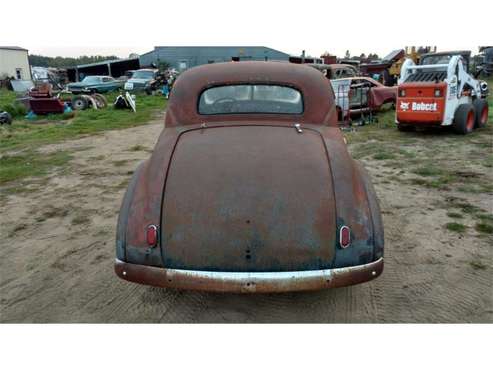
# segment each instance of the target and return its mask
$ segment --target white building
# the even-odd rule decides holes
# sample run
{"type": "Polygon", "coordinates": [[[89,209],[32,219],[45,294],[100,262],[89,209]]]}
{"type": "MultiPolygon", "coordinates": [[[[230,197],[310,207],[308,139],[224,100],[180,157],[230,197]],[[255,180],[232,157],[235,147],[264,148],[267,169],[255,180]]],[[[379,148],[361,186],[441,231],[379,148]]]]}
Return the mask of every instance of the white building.
{"type": "Polygon", "coordinates": [[[29,62],[28,57],[28,51],[29,50],[14,46],[0,46],[0,79],[7,77],[13,77],[20,80],[31,80],[31,74],[29,62]]]}

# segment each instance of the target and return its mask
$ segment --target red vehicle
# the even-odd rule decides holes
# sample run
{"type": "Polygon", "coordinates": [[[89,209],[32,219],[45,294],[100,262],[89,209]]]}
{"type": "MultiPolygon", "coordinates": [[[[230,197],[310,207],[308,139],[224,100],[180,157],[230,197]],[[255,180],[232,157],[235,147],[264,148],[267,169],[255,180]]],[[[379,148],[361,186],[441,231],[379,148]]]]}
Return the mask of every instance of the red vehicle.
{"type": "Polygon", "coordinates": [[[121,279],[154,286],[227,292],[278,292],[321,289],[362,283],[378,277],[383,269],[383,227],[377,199],[368,174],[361,165],[350,157],[338,126],[333,94],[328,80],[310,66],[272,62],[211,63],[188,70],[177,79],[170,97],[164,127],[151,157],[138,167],[123,199],[117,230],[115,272],[121,279]]]}
{"type": "Polygon", "coordinates": [[[373,79],[368,77],[357,77],[350,78],[331,80],[332,87],[334,91],[340,121],[345,117],[357,115],[362,113],[375,112],[381,109],[384,104],[395,103],[397,96],[397,87],[388,87],[373,79]]]}

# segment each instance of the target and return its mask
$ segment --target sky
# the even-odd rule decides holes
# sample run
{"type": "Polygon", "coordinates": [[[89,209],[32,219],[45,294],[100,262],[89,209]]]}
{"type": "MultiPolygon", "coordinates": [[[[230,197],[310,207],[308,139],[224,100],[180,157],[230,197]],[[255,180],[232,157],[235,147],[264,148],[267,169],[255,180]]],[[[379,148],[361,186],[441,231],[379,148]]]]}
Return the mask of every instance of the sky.
{"type": "MultiPolygon", "coordinates": [[[[22,13],[22,17],[2,17],[3,23],[0,27],[0,46],[20,46],[28,49],[31,54],[72,57],[82,55],[115,55],[126,58],[131,53],[145,53],[157,45],[170,46],[228,46],[266,46],[298,56],[304,49],[309,56],[320,56],[324,51],[342,57],[348,49],[352,55],[375,53],[382,57],[393,50],[413,45],[437,46],[439,50],[451,50],[464,49],[477,53],[479,45],[493,44],[493,33],[490,20],[493,13],[493,1],[476,0],[472,6],[463,1],[410,0],[405,2],[383,0],[335,2],[329,1],[290,1],[247,0],[167,1],[141,0],[137,2],[92,0],[84,0],[71,10],[66,0],[45,0],[40,3],[30,0],[27,5],[30,10],[22,13]]],[[[2,0],[2,14],[18,14],[19,1],[2,0]]]]}

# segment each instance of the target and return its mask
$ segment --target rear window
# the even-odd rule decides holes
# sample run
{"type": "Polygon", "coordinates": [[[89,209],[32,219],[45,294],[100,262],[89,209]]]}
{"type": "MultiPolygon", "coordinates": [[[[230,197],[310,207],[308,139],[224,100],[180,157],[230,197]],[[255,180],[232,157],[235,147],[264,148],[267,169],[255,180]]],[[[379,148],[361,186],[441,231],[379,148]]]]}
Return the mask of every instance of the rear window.
{"type": "Polygon", "coordinates": [[[228,85],[209,88],[202,93],[200,97],[198,110],[200,114],[208,115],[215,114],[256,113],[300,114],[303,112],[303,101],[301,93],[297,90],[291,87],[276,85],[228,85]]]}

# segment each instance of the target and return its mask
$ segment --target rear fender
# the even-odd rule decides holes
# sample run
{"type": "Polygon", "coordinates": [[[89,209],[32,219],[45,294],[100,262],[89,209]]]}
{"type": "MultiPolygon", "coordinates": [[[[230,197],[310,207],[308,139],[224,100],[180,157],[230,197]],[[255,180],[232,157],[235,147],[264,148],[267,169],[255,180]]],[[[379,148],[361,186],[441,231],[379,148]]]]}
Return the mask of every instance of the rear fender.
{"type": "Polygon", "coordinates": [[[351,245],[343,250],[337,241],[335,257],[331,268],[337,268],[369,263],[375,260],[374,251],[375,240],[374,236],[372,214],[363,175],[361,171],[349,154],[341,133],[338,128],[323,128],[322,131],[326,146],[333,179],[334,196],[336,201],[337,230],[346,225],[351,229],[351,245]]]}
{"type": "Polygon", "coordinates": [[[143,168],[146,163],[142,161],[139,165],[133,175],[125,193],[123,199],[121,207],[119,212],[117,225],[116,236],[116,255],[118,259],[123,261],[127,261],[126,256],[126,233],[128,220],[128,216],[136,186],[143,168]]]}
{"type": "Polygon", "coordinates": [[[373,228],[374,256],[374,261],[382,257],[383,257],[384,245],[384,231],[382,218],[379,204],[377,196],[369,174],[367,170],[363,167],[359,161],[355,161],[355,165],[358,169],[362,179],[367,195],[369,205],[373,228]]]}
{"type": "Polygon", "coordinates": [[[149,225],[156,225],[158,228],[158,236],[162,233],[159,228],[161,218],[162,196],[169,164],[174,148],[182,129],[181,128],[163,130],[150,159],[142,164],[137,173],[134,188],[131,194],[128,209],[126,213],[127,220],[125,230],[124,244],[126,261],[131,263],[151,265],[152,266],[163,266],[161,252],[159,236],[157,246],[152,248],[147,245],[146,236],[146,230],[149,225]]]}

